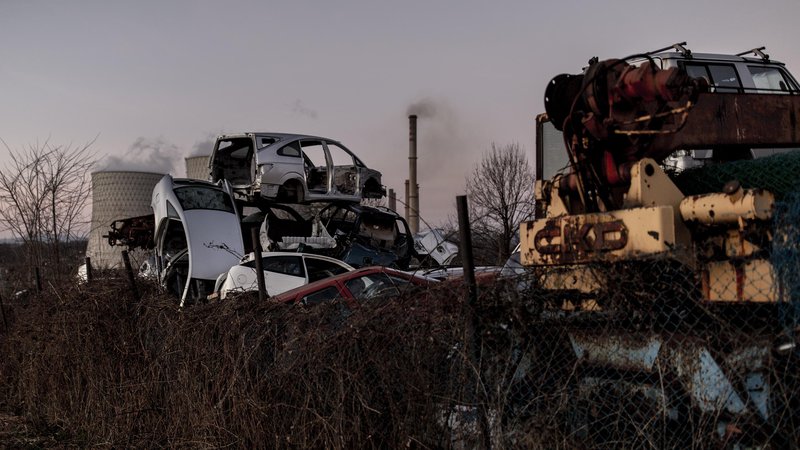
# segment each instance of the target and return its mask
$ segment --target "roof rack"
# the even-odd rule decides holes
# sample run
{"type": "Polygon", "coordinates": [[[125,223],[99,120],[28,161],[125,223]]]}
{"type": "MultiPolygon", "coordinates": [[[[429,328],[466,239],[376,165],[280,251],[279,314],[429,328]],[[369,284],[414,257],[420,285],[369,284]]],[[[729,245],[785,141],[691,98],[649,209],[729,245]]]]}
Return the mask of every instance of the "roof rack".
{"type": "Polygon", "coordinates": [[[751,54],[753,54],[761,58],[764,62],[769,62],[770,58],[768,54],[764,53],[763,50],[765,50],[765,46],[761,46],[761,47],[756,48],[740,53],[736,54],[736,56],[743,56],[751,54]]]}
{"type": "Polygon", "coordinates": [[[647,55],[651,55],[663,52],[669,50],[674,50],[682,54],[685,58],[690,59],[692,56],[692,51],[686,48],[687,42],[683,41],[685,42],[676,43],[672,45],[656,50],[647,53],[647,55]]]}

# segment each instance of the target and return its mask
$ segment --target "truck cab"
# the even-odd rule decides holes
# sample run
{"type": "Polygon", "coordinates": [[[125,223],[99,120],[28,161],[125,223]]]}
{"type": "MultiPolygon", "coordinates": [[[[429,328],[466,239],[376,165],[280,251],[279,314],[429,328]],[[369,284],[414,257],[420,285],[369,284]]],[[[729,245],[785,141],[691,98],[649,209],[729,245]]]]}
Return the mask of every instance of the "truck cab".
{"type": "MultiPolygon", "coordinates": [[[[795,79],[782,62],[773,60],[764,51],[764,46],[734,55],[710,53],[695,53],[685,47],[685,42],[644,55],[631,61],[633,65],[641,64],[649,60],[662,69],[681,68],[694,78],[702,78],[708,83],[710,93],[768,94],[783,95],[800,95],[800,83],[795,79]]],[[[563,149],[564,143],[562,133],[555,128],[546,115],[542,114],[536,120],[536,137],[537,141],[536,156],[536,176],[538,180],[550,179],[559,171],[570,164],[563,149]]],[[[712,149],[678,150],[663,162],[663,166],[679,170],[736,159],[754,159],[795,150],[794,148],[755,148],[745,152],[719,152],[715,155],[712,149]]]]}

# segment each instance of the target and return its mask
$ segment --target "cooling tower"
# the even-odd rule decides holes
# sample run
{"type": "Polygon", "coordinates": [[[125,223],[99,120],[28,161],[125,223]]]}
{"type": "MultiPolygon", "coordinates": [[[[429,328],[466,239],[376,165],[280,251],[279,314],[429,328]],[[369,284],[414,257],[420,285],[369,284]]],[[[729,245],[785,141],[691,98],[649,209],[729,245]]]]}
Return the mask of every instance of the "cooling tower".
{"type": "Polygon", "coordinates": [[[92,212],[91,227],[86,256],[91,258],[93,268],[109,268],[121,266],[121,252],[126,248],[118,246],[112,247],[103,236],[107,234],[110,228],[110,224],[115,220],[152,214],[151,203],[152,193],[155,186],[165,174],[146,172],[120,171],[100,171],[92,174],[92,212]]]}
{"type": "Polygon", "coordinates": [[[209,163],[210,155],[203,155],[199,156],[193,156],[185,158],[186,170],[186,177],[192,179],[208,180],[210,177],[210,170],[208,165],[209,163]]]}

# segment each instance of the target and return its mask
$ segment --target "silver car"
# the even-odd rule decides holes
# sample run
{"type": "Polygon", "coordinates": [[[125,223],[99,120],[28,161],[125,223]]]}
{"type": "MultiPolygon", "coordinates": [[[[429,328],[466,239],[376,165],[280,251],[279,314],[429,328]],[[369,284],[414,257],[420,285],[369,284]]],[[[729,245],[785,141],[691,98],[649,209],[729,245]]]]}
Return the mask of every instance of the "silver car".
{"type": "Polygon", "coordinates": [[[250,200],[261,198],[293,203],[300,203],[321,200],[327,201],[334,200],[359,201],[364,198],[380,198],[386,194],[381,182],[381,173],[368,167],[356,156],[342,144],[334,140],[314,136],[276,133],[250,133],[218,136],[209,162],[212,182],[224,179],[228,181],[238,195],[250,200]]]}

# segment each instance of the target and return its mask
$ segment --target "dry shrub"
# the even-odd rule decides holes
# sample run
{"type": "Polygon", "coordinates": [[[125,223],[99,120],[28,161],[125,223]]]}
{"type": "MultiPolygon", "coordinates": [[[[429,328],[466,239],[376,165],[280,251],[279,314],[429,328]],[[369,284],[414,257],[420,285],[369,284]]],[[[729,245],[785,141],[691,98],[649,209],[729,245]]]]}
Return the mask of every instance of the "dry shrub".
{"type": "Polygon", "coordinates": [[[312,307],[263,303],[245,294],[233,300],[179,310],[174,301],[148,286],[140,303],[134,303],[123,281],[104,280],[66,292],[34,298],[26,305],[14,305],[11,330],[2,336],[2,352],[6,356],[0,366],[3,407],[71,432],[77,442],[90,445],[151,447],[156,446],[318,447],[335,448],[403,446],[415,442],[436,443],[442,437],[441,424],[430,420],[452,403],[464,383],[451,375],[462,370],[457,347],[462,329],[459,299],[451,298],[432,301],[424,296],[400,298],[351,309],[341,301],[312,307]]]}
{"type": "Polygon", "coordinates": [[[656,372],[628,372],[590,365],[576,357],[570,335],[659,336],[665,348],[681,348],[682,343],[700,342],[720,357],[782,332],[773,309],[725,308],[715,311],[672,301],[677,293],[660,287],[685,285],[664,278],[686,276],[660,267],[653,282],[654,273],[616,269],[620,279],[608,278],[607,311],[563,311],[552,308],[567,293],[537,289],[538,275],[482,286],[475,311],[465,306],[463,290],[450,283],[397,298],[373,300],[356,308],[338,300],[311,307],[260,302],[252,294],[182,309],[152,286],[140,286],[142,301],[135,303],[123,279],[109,278],[5,306],[11,326],[0,334],[0,408],[59,432],[58,445],[117,447],[420,448],[666,448],[705,448],[737,442],[766,442],[778,447],[790,445],[799,437],[797,356],[773,356],[763,372],[770,381],[771,412],[769,423],[752,416],[732,416],[720,411],[700,413],[692,405],[677,375],[669,370],[668,351],[659,356],[656,372]],[[718,433],[718,423],[727,424],[724,437],[718,433]]]}

